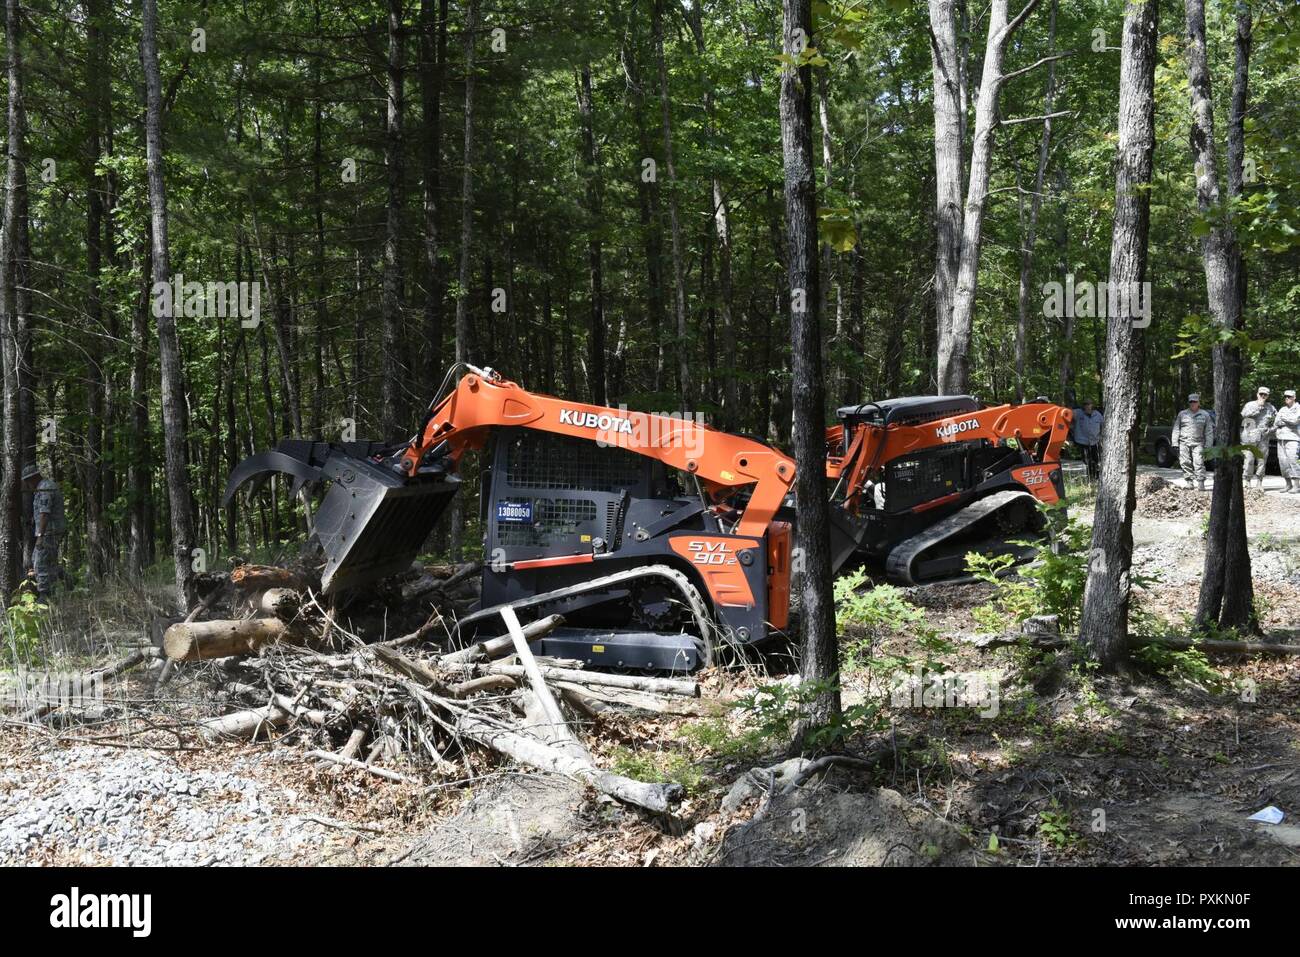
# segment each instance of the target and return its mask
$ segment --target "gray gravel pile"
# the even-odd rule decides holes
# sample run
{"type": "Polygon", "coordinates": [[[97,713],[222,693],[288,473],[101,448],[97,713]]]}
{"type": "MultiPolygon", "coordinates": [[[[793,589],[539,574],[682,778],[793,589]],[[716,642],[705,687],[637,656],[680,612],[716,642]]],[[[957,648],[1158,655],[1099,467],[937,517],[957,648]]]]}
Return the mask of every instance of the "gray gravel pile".
{"type": "MultiPolygon", "coordinates": [[[[1158,576],[1165,585],[1179,585],[1201,581],[1204,561],[1204,540],[1198,535],[1185,535],[1139,545],[1134,548],[1134,570],[1142,575],[1158,576]]],[[[1287,583],[1300,585],[1300,552],[1291,543],[1273,542],[1266,546],[1257,540],[1251,546],[1252,577],[1256,583],[1287,583]]]]}
{"type": "Polygon", "coordinates": [[[182,770],[163,753],[82,746],[31,756],[0,767],[0,864],[9,865],[36,859],[44,852],[55,851],[61,858],[101,864],[163,865],[255,864],[323,844],[328,838],[327,828],[289,810],[299,801],[292,789],[259,783],[237,772],[246,762],[234,761],[232,770],[182,770]]]}

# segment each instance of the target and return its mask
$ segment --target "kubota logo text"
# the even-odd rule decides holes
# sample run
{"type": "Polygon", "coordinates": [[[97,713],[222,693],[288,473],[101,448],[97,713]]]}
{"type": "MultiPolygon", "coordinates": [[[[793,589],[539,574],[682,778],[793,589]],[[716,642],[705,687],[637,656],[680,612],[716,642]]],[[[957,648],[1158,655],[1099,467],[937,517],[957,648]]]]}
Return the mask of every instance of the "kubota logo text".
{"type": "Polygon", "coordinates": [[[979,428],[980,424],[978,419],[972,418],[948,423],[936,428],[936,434],[941,439],[949,438],[961,433],[979,428]]]}
{"type": "Polygon", "coordinates": [[[633,430],[631,422],[626,419],[594,412],[586,412],[578,410],[562,409],[559,414],[559,422],[563,424],[600,430],[606,432],[612,431],[617,434],[631,434],[633,430]]]}

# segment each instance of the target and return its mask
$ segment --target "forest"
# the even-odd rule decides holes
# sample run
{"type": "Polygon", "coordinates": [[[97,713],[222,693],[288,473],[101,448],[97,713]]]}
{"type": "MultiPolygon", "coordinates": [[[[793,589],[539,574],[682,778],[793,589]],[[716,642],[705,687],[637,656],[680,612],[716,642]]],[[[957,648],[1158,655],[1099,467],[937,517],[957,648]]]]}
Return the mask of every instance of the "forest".
{"type": "MultiPolygon", "coordinates": [[[[1296,730],[1293,599],[1300,594],[1300,495],[1291,495],[1286,432],[1257,490],[1241,473],[1250,440],[1237,410],[1266,386],[1276,407],[1300,381],[1300,9],[1281,0],[355,0],[5,0],[6,148],[0,272],[3,451],[0,457],[0,594],[8,605],[5,673],[66,669],[115,678],[149,665],[112,715],[157,707],[173,688],[206,738],[215,720],[209,683],[236,681],[255,721],[220,727],[253,742],[288,723],[316,758],[378,787],[496,758],[447,757],[446,721],[475,742],[475,721],[441,671],[475,661],[441,640],[441,659],[402,657],[456,617],[470,621],[492,602],[457,590],[483,568],[504,517],[488,455],[457,458],[461,488],[402,575],[345,610],[294,564],[327,507],[282,475],[252,494],[225,494],[241,463],[291,439],[407,451],[412,478],[443,447],[421,441],[450,390],[515,383],[526,395],[701,424],[797,466],[779,519],[794,522],[789,660],[715,668],[710,646],[694,693],[727,703],[723,714],[655,703],[679,678],[644,676],[614,689],[550,673],[575,656],[527,646],[560,622],[505,620],[517,659],[462,675],[496,692],[531,682],[513,711],[596,722],[599,746],[536,733],[507,756],[535,767],[591,759],[636,785],[733,794],[708,762],[798,760],[782,800],[801,800],[813,775],[890,774],[920,762],[912,798],[930,810],[959,777],[952,738],[998,731],[924,712],[908,759],[884,689],[913,666],[1002,667],[1002,707],[1035,742],[1034,761],[1115,749],[1117,702],[1159,687],[1161,729],[1189,710],[1220,733],[1243,688],[1265,688],[1275,719],[1296,730]],[[969,396],[970,410],[1063,408],[1058,510],[1025,526],[1055,530],[1027,567],[973,545],[956,581],[910,586],[843,562],[835,550],[837,442],[873,402],[969,396]],[[364,698],[384,667],[427,696],[366,720],[319,689],[346,680],[364,698]],[[218,618],[259,631],[231,655],[173,651],[173,629],[218,618]],[[1206,469],[1178,471],[1178,426],[1193,393],[1207,411],[1206,469]],[[665,741],[605,714],[618,693],[687,727],[665,741]],[[57,494],[62,515],[50,587],[39,571],[41,504],[57,494]],[[329,667],[278,647],[305,621],[335,658],[329,667]],[[241,679],[195,659],[252,653],[241,679]],[[1105,415],[1091,443],[1075,431],[1084,405],[1105,415]],[[360,636],[388,650],[338,650],[360,636]]],[[[972,803],[961,833],[934,839],[943,853],[1070,863],[1203,863],[1084,835],[1090,804],[1070,790],[1048,790],[1023,820],[972,803]]],[[[1266,735],[1249,746],[1218,739],[1160,771],[1190,791],[1206,760],[1268,768],[1284,740],[1266,735]]],[[[695,836],[664,847],[672,863],[780,863],[726,842],[724,825],[692,818],[695,836]]],[[[630,851],[577,842],[569,820],[563,862],[632,862],[630,851]]],[[[45,859],[0,825],[0,861],[45,859]]],[[[911,811],[871,804],[882,830],[908,831],[911,811]]],[[[40,705],[15,723],[68,743],[40,705]]],[[[722,510],[716,476],[683,471],[722,510]]],[[[591,785],[643,810],[656,799],[591,785]]],[[[774,829],[764,805],[740,830],[774,829]]],[[[726,507],[757,515],[758,491],[726,507]]],[[[449,850],[422,863],[470,863],[449,850]]],[[[1029,448],[1020,431],[996,448],[1029,448]]]]}

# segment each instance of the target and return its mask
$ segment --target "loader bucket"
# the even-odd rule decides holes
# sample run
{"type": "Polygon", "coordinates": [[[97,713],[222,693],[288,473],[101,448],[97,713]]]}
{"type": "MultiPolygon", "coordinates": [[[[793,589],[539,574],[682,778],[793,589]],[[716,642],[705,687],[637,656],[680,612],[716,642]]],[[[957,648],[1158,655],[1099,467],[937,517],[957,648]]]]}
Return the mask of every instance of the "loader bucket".
{"type": "Polygon", "coordinates": [[[370,461],[337,457],[328,461],[323,471],[334,481],[315,516],[314,533],[327,561],[321,577],[325,593],[354,588],[408,569],[459,487],[460,479],[454,476],[410,480],[370,461]]]}
{"type": "Polygon", "coordinates": [[[440,472],[411,479],[371,459],[380,447],[374,443],[318,443],[284,439],[275,450],[256,454],[240,464],[232,474],[224,496],[227,502],[241,484],[252,481],[254,490],[275,472],[293,476],[293,489],[327,480],[332,483],[313,519],[313,535],[326,562],[320,578],[326,594],[351,589],[408,569],[459,487],[460,478],[440,472]]]}

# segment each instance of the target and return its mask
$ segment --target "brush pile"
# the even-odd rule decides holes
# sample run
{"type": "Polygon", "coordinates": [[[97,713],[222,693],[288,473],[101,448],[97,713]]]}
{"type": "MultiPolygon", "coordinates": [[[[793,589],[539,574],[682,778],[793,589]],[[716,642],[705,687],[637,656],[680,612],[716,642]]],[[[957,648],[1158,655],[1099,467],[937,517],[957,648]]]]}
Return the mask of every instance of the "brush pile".
{"type": "Polygon", "coordinates": [[[643,783],[598,769],[573,727],[611,708],[658,713],[689,713],[699,705],[699,685],[693,680],[586,671],[580,662],[537,657],[529,645],[563,623],[557,614],[521,626],[511,607],[501,608],[499,635],[453,650],[428,651],[433,642],[449,645],[458,603],[445,600],[478,569],[472,566],[425,571],[403,584],[391,585],[405,604],[419,600],[434,603],[423,624],[398,638],[372,641],[340,624],[337,613],[315,600],[312,582],[291,570],[268,566],[239,566],[206,607],[243,611],[243,617],[199,621],[197,613],[167,629],[162,642],[170,666],[197,661],[211,662],[229,712],[201,721],[198,732],[205,741],[274,737],[306,746],[310,758],[394,781],[466,778],[469,749],[487,749],[526,765],[587,784],[621,801],[661,814],[684,796],[679,785],[643,783]]]}

